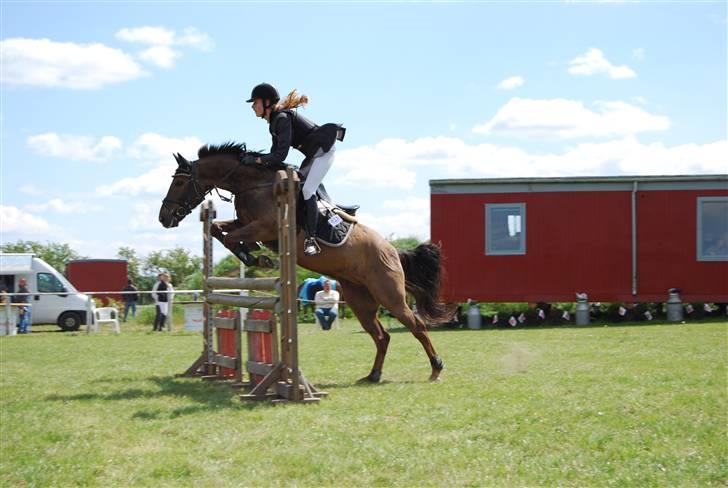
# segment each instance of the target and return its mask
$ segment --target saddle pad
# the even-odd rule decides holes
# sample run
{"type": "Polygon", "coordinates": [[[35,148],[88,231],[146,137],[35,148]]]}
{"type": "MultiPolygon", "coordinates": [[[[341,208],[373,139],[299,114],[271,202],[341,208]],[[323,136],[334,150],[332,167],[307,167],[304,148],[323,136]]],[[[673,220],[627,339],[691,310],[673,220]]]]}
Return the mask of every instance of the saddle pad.
{"type": "Polygon", "coordinates": [[[319,209],[319,216],[317,228],[317,240],[321,243],[330,247],[338,247],[344,244],[347,240],[355,224],[344,220],[339,216],[320,204],[319,209]]]}

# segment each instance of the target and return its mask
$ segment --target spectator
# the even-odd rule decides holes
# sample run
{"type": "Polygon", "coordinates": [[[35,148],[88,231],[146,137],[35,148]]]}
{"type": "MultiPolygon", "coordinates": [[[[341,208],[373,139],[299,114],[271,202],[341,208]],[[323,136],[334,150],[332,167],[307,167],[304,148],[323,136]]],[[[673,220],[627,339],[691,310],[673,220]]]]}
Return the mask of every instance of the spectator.
{"type": "Polygon", "coordinates": [[[136,305],[138,300],[138,296],[137,289],[130,278],[127,284],[123,291],[128,293],[123,294],[124,306],[124,311],[123,322],[127,322],[128,313],[130,308],[132,312],[132,317],[135,318],[136,310],[136,305]]]}
{"type": "Polygon", "coordinates": [[[159,274],[159,281],[156,282],[152,290],[152,296],[155,301],[156,308],[156,312],[153,329],[155,331],[163,331],[166,320],[170,312],[169,305],[170,302],[173,297],[173,292],[174,290],[170,282],[170,275],[165,272],[159,274]]]}
{"type": "Polygon", "coordinates": [[[12,299],[13,303],[21,304],[18,309],[18,334],[25,334],[30,333],[31,323],[31,307],[29,293],[27,286],[27,280],[24,278],[20,278],[18,284],[18,288],[17,292],[21,295],[14,295],[12,299]]]}
{"type": "Polygon", "coordinates": [[[314,301],[315,301],[316,309],[315,313],[321,325],[323,330],[330,330],[333,323],[337,319],[339,297],[339,293],[336,291],[331,289],[331,282],[327,279],[324,283],[324,289],[316,293],[314,301]]]}

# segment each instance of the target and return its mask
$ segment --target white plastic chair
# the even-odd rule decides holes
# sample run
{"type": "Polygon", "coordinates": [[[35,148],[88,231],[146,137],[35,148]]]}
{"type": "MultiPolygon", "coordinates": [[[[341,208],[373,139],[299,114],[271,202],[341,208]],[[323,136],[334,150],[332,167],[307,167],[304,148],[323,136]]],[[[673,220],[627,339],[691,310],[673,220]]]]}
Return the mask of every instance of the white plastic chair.
{"type": "Polygon", "coordinates": [[[120,334],[120,327],[118,317],[118,310],[113,307],[102,307],[100,308],[96,308],[94,312],[94,331],[99,333],[99,325],[103,323],[109,323],[113,324],[115,333],[120,334]]]}
{"type": "MultiPolygon", "coordinates": [[[[332,307],[333,310],[337,315],[332,325],[332,328],[339,329],[340,329],[339,318],[339,316],[338,303],[332,307]]],[[[317,315],[315,314],[315,310],[318,310],[315,307],[314,312],[314,316],[316,324],[318,324],[320,330],[323,330],[322,327],[321,321],[317,315]]]]}

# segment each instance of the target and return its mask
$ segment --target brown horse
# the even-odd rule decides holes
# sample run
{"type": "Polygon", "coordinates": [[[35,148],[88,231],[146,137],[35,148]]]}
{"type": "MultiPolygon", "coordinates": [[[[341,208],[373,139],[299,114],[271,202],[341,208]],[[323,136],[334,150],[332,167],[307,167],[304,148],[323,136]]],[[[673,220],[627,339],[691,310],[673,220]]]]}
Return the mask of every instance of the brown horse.
{"type": "MultiPolygon", "coordinates": [[[[310,270],[332,277],[341,282],[346,293],[346,300],[364,328],[374,340],[377,351],[371,372],[362,381],[379,382],[390,338],[376,316],[380,304],[409,329],[422,345],[429,359],[432,370],[429,380],[437,380],[444,366],[432,344],[423,320],[434,321],[443,319],[446,309],[438,300],[440,277],[440,254],[437,245],[423,244],[410,251],[398,251],[378,233],[362,224],[356,223],[346,243],[338,247],[322,246],[322,252],[315,256],[305,256],[302,251],[303,235],[299,228],[298,239],[298,264],[310,270]],[[412,293],[416,300],[418,316],[406,304],[406,292],[412,293]]],[[[241,163],[241,155],[258,155],[245,150],[245,145],[229,143],[219,146],[203,146],[198,153],[198,160],[191,163],[177,153],[178,168],[160,210],[159,219],[165,228],[176,227],[180,221],[202,202],[207,194],[217,188],[227,190],[235,196],[236,219],[232,221],[215,222],[213,234],[229,249],[247,251],[258,248],[256,242],[265,242],[270,247],[274,247],[278,232],[276,210],[272,188],[276,169],[282,168],[241,163]]]]}

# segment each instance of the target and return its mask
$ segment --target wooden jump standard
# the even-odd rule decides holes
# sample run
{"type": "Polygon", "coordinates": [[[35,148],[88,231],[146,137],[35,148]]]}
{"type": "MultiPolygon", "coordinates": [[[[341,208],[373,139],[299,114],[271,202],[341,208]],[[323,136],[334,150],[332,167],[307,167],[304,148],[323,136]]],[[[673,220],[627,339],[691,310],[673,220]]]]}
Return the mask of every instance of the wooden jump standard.
{"type": "Polygon", "coordinates": [[[252,391],[239,397],[246,400],[271,399],[275,402],[316,402],[327,393],[319,392],[306,379],[298,364],[296,256],[296,205],[299,181],[297,173],[290,168],[277,172],[273,189],[278,212],[278,238],[281,278],[230,278],[210,276],[212,269],[212,238],[210,230],[216,214],[211,200],[203,203],[200,216],[203,226],[203,292],[205,299],[203,307],[203,350],[201,355],[181,376],[199,376],[205,379],[235,379],[234,386],[252,386],[252,391]],[[280,335],[277,331],[275,315],[271,315],[269,319],[246,319],[242,325],[237,312],[234,318],[213,317],[212,304],[255,309],[271,310],[280,317],[280,335]],[[272,348],[271,363],[256,361],[253,344],[256,334],[268,334],[272,348]],[[233,355],[221,354],[215,350],[214,338],[217,331],[219,343],[221,337],[235,334],[233,355]],[[215,291],[221,289],[241,289],[257,291],[276,291],[278,296],[243,296],[226,294],[215,291]],[[244,364],[251,380],[243,382],[243,368],[241,338],[243,330],[247,332],[249,360],[244,364]],[[280,336],[280,349],[277,343],[280,336]]]}

